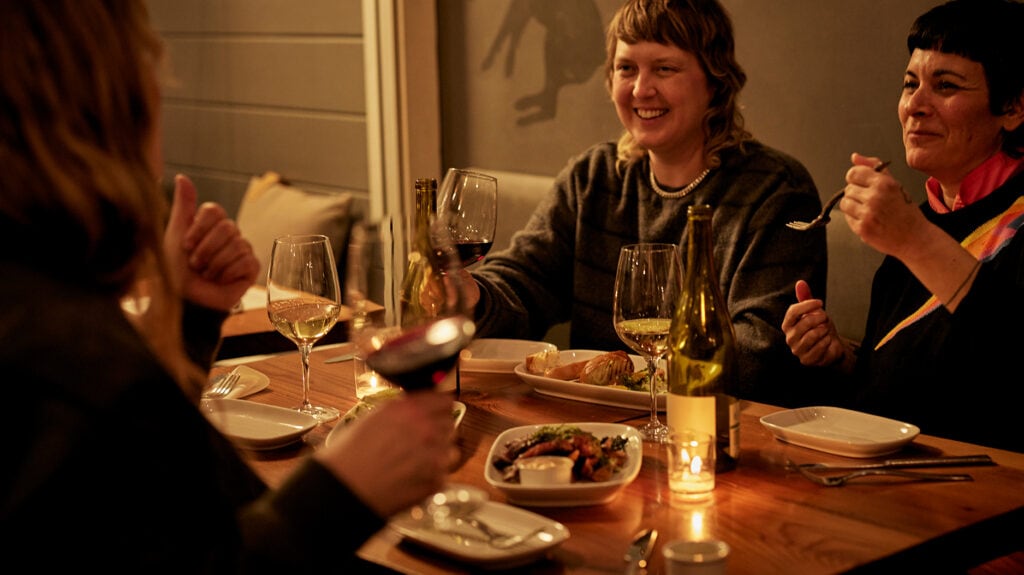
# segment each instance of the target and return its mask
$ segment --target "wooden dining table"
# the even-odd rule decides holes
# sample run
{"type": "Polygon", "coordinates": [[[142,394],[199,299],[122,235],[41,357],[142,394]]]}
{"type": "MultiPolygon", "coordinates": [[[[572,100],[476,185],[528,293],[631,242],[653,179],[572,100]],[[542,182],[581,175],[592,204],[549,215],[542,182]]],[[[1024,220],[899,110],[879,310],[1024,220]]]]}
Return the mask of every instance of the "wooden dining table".
{"type": "MultiPolygon", "coordinates": [[[[665,446],[645,442],[639,476],[607,503],[586,506],[526,508],[565,525],[571,536],[540,559],[508,572],[564,574],[621,574],[625,568],[624,554],[637,532],[649,527],[659,532],[648,573],[664,573],[661,550],[666,542],[677,539],[719,539],[731,547],[727,565],[728,574],[759,573],[814,574],[852,572],[960,573],[995,558],[1024,550],[1024,455],[922,434],[892,457],[988,454],[996,465],[943,469],[971,474],[973,482],[925,482],[886,477],[861,479],[836,488],[813,483],[792,469],[786,462],[870,462],[882,458],[857,460],[782,442],[760,423],[760,418],[782,408],[744,400],[741,413],[739,463],[734,470],[719,474],[711,498],[702,502],[680,501],[668,488],[665,446]]],[[[543,395],[512,373],[478,373],[462,370],[458,399],[468,407],[455,435],[461,458],[450,474],[450,482],[474,485],[486,491],[492,501],[505,502],[504,494],[484,480],[488,453],[498,434],[512,427],[535,424],[582,422],[642,424],[650,412],[543,395]]],[[[480,569],[406,541],[396,530],[384,528],[361,547],[359,556],[404,574],[478,573],[480,569]]],[[[350,351],[344,343],[312,352],[310,400],[346,411],[356,404],[352,361],[325,362],[350,351]]],[[[244,456],[271,487],[280,484],[302,459],[320,447],[339,420],[318,425],[297,444],[272,451],[244,451],[244,456]]],[[[246,364],[268,376],[271,385],[247,400],[286,407],[298,407],[302,395],[298,353],[281,353],[246,364]]],[[[219,364],[212,373],[226,372],[230,367],[219,364]]]]}

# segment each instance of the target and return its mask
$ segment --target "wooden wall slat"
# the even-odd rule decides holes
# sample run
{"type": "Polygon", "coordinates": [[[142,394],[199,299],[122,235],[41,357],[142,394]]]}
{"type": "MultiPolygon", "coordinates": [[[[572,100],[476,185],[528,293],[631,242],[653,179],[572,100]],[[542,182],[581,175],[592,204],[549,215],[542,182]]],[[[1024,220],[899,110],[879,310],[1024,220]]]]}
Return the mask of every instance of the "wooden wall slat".
{"type": "Polygon", "coordinates": [[[362,13],[360,0],[149,0],[149,6],[151,18],[161,33],[265,33],[288,34],[333,34],[362,35],[362,13]]]}
{"type": "Polygon", "coordinates": [[[241,104],[278,106],[363,114],[366,110],[362,42],[350,40],[301,41],[257,39],[236,40],[188,38],[168,40],[168,46],[171,62],[172,82],[165,89],[165,98],[241,104]]]}
{"type": "Polygon", "coordinates": [[[266,113],[259,111],[171,106],[164,105],[164,123],[165,161],[171,164],[251,174],[274,170],[291,179],[347,189],[364,191],[368,188],[366,129],[365,120],[289,113],[266,113]]]}

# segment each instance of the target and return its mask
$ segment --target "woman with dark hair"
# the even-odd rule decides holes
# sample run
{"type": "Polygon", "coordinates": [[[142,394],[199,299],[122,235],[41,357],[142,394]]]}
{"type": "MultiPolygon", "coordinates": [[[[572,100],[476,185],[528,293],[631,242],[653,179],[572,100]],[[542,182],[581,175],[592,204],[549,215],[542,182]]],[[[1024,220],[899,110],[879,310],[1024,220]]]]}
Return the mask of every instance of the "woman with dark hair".
{"type": "Polygon", "coordinates": [[[838,378],[838,386],[849,385],[850,406],[917,424],[926,433],[1024,452],[1024,435],[1018,430],[1019,384],[1005,377],[1016,372],[1018,355],[1024,344],[1024,236],[1016,236],[1024,220],[1024,46],[1018,39],[1024,23],[1024,4],[1009,0],[954,0],[930,10],[915,20],[907,39],[909,54],[898,110],[908,166],[927,174],[927,200],[918,207],[906,202],[900,183],[887,173],[875,173],[869,168],[879,159],[853,154],[845,197],[839,205],[852,229],[865,243],[886,255],[874,278],[865,338],[858,350],[841,340],[823,305],[801,281],[795,286],[799,302],[789,308],[782,326],[793,353],[805,364],[852,376],[838,378]]]}
{"type": "Polygon", "coordinates": [[[787,221],[813,217],[822,205],[810,174],[796,159],[756,141],[745,129],[738,98],[747,76],[735,58],[732,22],[717,0],[629,0],[617,11],[607,30],[605,75],[608,89],[624,131],[620,141],[599,143],[572,159],[557,178],[551,194],[538,206],[525,228],[515,235],[508,249],[493,254],[473,272],[481,293],[477,309],[479,336],[541,338],[551,326],[571,319],[571,345],[575,348],[606,350],[626,349],[613,328],[612,309],[616,265],[621,246],[638,242],[665,242],[685,246],[688,206],[709,203],[714,209],[715,257],[720,280],[736,332],[739,362],[733,395],[787,405],[804,399],[799,364],[789,352],[779,325],[792,296],[791,287],[798,278],[808,277],[816,290],[825,290],[827,250],[824,230],[797,232],[784,226],[787,221]]]}
{"type": "Polygon", "coordinates": [[[0,369],[5,383],[6,412],[0,422],[6,453],[0,480],[0,526],[6,565],[37,565],[51,571],[77,570],[122,573],[373,572],[373,566],[359,561],[355,551],[393,515],[443,485],[452,451],[451,395],[437,392],[409,393],[349,427],[339,441],[318,450],[275,490],[269,489],[200,411],[198,403],[224,318],[255,278],[259,266],[251,247],[219,205],[196,205],[196,190],[180,175],[171,207],[160,190],[160,69],[163,45],[149,24],[143,0],[20,0],[0,2],[0,255],[0,369]],[[144,294],[149,304],[122,309],[123,300],[144,294]]]}

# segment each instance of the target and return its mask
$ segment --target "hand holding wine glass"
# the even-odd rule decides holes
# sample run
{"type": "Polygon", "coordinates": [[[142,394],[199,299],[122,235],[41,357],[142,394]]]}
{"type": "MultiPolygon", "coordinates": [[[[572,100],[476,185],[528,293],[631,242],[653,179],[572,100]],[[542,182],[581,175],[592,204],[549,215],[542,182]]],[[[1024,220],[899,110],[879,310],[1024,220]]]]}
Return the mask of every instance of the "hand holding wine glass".
{"type": "Polygon", "coordinates": [[[350,251],[349,284],[356,285],[356,274],[370,273],[376,276],[375,280],[360,283],[375,287],[362,294],[357,290],[347,289],[347,303],[358,311],[360,298],[379,298],[385,309],[360,316],[353,338],[368,367],[405,390],[434,389],[451,374],[461,350],[472,340],[475,330],[463,292],[461,266],[446,230],[424,214],[423,222],[427,227],[417,230],[404,273],[393,257],[393,229],[389,224],[365,223],[363,238],[368,244],[358,251],[371,256],[367,263],[354,266],[358,259],[350,251]]]}
{"type": "Polygon", "coordinates": [[[438,200],[438,214],[448,229],[464,268],[484,258],[493,245],[496,226],[497,196],[497,180],[492,176],[463,169],[450,168],[443,179],[438,200]]]}
{"type": "Polygon", "coordinates": [[[645,440],[660,443],[667,441],[669,427],[658,420],[656,365],[667,352],[670,327],[682,286],[682,267],[677,248],[674,244],[652,243],[641,243],[622,247],[620,253],[616,277],[613,310],[613,319],[616,332],[622,340],[645,359],[650,390],[651,408],[650,421],[638,428],[645,440]]]}
{"type": "Polygon", "coordinates": [[[341,303],[337,270],[329,239],[322,235],[287,235],[274,240],[268,272],[267,287],[267,309],[269,318],[276,330],[296,343],[300,352],[302,372],[303,398],[298,411],[312,415],[320,422],[331,421],[339,416],[339,409],[312,405],[309,399],[310,380],[309,373],[309,355],[314,344],[331,330],[337,322],[341,303]]]}

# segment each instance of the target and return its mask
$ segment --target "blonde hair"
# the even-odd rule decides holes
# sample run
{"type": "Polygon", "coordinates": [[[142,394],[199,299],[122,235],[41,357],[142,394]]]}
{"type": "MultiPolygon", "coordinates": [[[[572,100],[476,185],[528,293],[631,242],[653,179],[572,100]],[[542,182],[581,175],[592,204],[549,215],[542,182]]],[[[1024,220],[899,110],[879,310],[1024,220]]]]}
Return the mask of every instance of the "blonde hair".
{"type": "Polygon", "coordinates": [[[155,78],[163,55],[163,44],[149,23],[147,10],[142,0],[49,0],[0,2],[0,231],[0,237],[50,238],[48,242],[25,242],[19,256],[44,272],[118,299],[134,291],[142,278],[148,278],[150,306],[134,324],[161,361],[187,391],[196,386],[196,368],[186,357],[181,331],[182,302],[161,247],[168,206],[146,152],[159,112],[155,78]],[[61,262],[56,266],[39,266],[37,262],[61,262]]]}
{"type": "MultiPolygon", "coordinates": [[[[738,104],[739,94],[746,81],[746,74],[735,58],[732,23],[727,13],[717,0],[627,0],[615,14],[607,30],[605,72],[607,89],[611,90],[614,71],[615,52],[619,41],[629,44],[652,42],[676,46],[695,55],[706,74],[712,90],[712,99],[702,121],[705,138],[705,155],[711,168],[720,165],[719,151],[739,146],[753,137],[744,127],[744,120],[738,104]]],[[[629,132],[625,131],[619,139],[617,152],[619,168],[646,155],[647,150],[638,145],[629,132]]]]}

